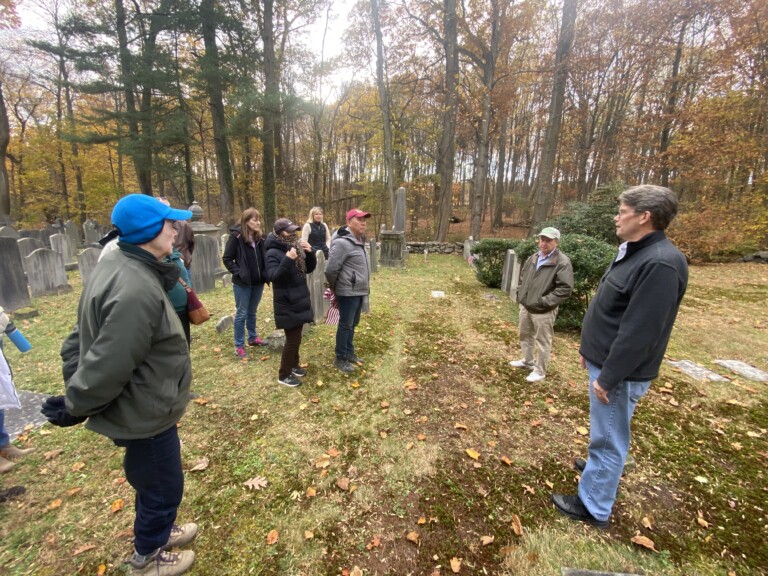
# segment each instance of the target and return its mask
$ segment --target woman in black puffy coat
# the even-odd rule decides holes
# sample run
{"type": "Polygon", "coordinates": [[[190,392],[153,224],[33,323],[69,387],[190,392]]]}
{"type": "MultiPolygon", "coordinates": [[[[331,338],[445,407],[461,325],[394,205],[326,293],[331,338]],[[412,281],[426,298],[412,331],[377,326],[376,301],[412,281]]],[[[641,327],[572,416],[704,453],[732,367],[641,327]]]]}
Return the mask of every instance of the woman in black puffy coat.
{"type": "Polygon", "coordinates": [[[279,383],[293,387],[302,384],[300,379],[307,371],[299,366],[299,354],[303,325],[313,321],[310,296],[306,276],[314,271],[316,264],[316,257],[309,244],[305,241],[299,239],[296,233],[299,227],[286,218],[280,218],[275,223],[273,232],[269,234],[265,242],[266,256],[266,278],[272,285],[275,323],[276,327],[284,330],[286,339],[282,355],[278,378],[279,383]]]}

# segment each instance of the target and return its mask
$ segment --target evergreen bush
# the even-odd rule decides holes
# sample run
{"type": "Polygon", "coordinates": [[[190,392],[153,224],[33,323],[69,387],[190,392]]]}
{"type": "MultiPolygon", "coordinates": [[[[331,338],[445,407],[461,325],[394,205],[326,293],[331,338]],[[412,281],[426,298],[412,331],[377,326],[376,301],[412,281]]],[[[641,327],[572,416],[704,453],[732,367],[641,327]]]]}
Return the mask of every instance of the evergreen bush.
{"type": "Polygon", "coordinates": [[[489,287],[496,288],[500,288],[501,284],[504,260],[507,249],[515,249],[521,240],[497,239],[482,239],[471,249],[470,263],[474,268],[477,279],[483,284],[489,287]]]}
{"type": "Polygon", "coordinates": [[[618,207],[618,196],[626,187],[623,183],[617,182],[598,188],[590,194],[587,202],[574,202],[568,203],[564,211],[552,219],[550,225],[559,229],[562,234],[579,234],[600,239],[612,245],[617,245],[619,241],[616,235],[614,218],[618,207]]]}

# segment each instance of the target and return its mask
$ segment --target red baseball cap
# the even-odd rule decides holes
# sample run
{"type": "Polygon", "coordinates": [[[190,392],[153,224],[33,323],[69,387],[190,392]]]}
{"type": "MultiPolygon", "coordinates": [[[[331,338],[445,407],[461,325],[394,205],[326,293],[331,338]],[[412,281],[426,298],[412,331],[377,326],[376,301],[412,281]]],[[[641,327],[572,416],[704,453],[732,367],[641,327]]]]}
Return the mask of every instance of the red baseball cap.
{"type": "Polygon", "coordinates": [[[353,218],[370,218],[371,214],[367,212],[362,211],[356,208],[355,208],[348,211],[346,215],[347,222],[353,218]]]}

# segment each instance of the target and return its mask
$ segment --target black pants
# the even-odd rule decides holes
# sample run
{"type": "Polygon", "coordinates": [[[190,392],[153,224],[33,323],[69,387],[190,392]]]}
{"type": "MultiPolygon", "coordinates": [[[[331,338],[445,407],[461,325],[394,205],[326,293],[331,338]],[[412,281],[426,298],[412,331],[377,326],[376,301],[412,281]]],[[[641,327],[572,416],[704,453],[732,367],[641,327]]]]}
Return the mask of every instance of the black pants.
{"type": "Polygon", "coordinates": [[[190,322],[187,310],[177,311],[177,314],[182,324],[187,342],[189,347],[191,347],[191,341],[190,322]]]}
{"type": "Polygon", "coordinates": [[[179,439],[176,424],[169,429],[152,438],[129,440],[113,439],[115,444],[126,449],[123,463],[126,479],[136,492],[135,504],[134,541],[136,552],[142,555],[149,554],[167,543],[182,499],[184,484],[179,439]]]}
{"type": "Polygon", "coordinates": [[[299,366],[299,350],[301,341],[303,325],[292,328],[284,329],[286,340],[285,345],[283,349],[279,371],[279,378],[282,379],[292,374],[293,367],[294,368],[299,366]]]}

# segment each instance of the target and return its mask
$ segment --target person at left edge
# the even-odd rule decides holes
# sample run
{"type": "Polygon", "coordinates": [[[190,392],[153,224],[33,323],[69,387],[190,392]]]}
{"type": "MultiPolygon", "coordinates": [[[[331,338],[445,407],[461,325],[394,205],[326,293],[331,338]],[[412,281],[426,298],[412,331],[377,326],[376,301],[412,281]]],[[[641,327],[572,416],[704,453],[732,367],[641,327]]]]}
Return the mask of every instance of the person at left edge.
{"type": "Polygon", "coordinates": [[[147,195],[131,194],[118,201],[112,212],[112,223],[119,231],[118,249],[106,255],[95,269],[80,298],[77,324],[62,346],[65,396],[51,397],[44,402],[42,412],[56,426],[70,426],[88,420],[86,427],[109,438],[118,446],[125,448],[123,465],[126,478],[136,492],[134,530],[134,552],[127,562],[131,576],[158,574],[173,576],[186,572],[196,558],[193,551],[169,552],[170,548],[187,544],[197,535],[197,524],[176,525],[177,511],[182,499],[184,483],[177,425],[183,414],[190,396],[191,370],[189,351],[181,323],[166,294],[178,281],[180,269],[166,258],[171,254],[176,233],[172,221],[191,217],[188,211],[174,209],[147,195]]]}

